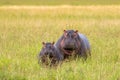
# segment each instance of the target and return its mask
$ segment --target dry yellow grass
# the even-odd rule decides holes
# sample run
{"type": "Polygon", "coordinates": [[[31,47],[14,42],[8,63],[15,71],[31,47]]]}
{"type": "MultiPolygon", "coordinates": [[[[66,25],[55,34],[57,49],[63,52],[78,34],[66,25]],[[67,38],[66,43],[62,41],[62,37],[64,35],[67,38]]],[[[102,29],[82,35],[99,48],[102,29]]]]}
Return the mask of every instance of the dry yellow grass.
{"type": "Polygon", "coordinates": [[[74,80],[116,80],[120,78],[120,45],[119,40],[120,42],[120,6],[48,6],[14,6],[1,6],[0,9],[0,79],[3,80],[74,80]],[[84,63],[80,60],[75,60],[68,62],[64,62],[63,65],[58,67],[57,69],[53,68],[52,69],[48,68],[42,68],[44,67],[38,65],[36,56],[39,52],[42,46],[41,44],[44,40],[45,42],[52,41],[57,41],[57,40],[62,34],[64,29],[76,29],[87,36],[91,44],[92,50],[92,55],[91,59],[89,59],[84,63]]]}

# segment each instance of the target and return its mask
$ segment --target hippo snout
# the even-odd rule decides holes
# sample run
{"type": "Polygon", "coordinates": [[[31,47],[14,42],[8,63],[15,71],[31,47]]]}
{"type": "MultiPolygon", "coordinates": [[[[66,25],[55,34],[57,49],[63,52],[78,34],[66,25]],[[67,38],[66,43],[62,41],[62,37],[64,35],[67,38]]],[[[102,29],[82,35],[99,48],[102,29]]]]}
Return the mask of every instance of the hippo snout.
{"type": "Polygon", "coordinates": [[[69,45],[67,45],[73,47],[74,45],[74,43],[69,43],[69,45]]]}
{"type": "Polygon", "coordinates": [[[65,45],[64,48],[74,48],[74,43],[69,43],[65,45]]]}

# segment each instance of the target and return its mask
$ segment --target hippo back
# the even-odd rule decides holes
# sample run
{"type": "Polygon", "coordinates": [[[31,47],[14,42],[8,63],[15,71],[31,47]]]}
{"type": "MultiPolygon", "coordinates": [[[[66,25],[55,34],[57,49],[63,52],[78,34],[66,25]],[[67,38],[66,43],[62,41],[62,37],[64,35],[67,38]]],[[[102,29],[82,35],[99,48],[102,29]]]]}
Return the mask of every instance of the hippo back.
{"type": "Polygon", "coordinates": [[[81,55],[85,56],[90,55],[91,55],[90,50],[90,45],[88,40],[86,36],[80,33],[79,32],[79,37],[81,40],[81,48],[80,46],[81,50],[80,48],[81,52],[80,50],[81,55]]]}

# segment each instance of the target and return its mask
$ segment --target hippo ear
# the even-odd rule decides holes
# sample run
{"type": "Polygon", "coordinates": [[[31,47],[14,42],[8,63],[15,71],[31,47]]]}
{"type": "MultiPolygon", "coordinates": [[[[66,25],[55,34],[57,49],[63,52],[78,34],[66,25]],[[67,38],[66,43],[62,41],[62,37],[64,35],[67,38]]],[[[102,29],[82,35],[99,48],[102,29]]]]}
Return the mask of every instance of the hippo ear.
{"type": "Polygon", "coordinates": [[[63,31],[66,33],[66,30],[63,31]]]}
{"type": "Polygon", "coordinates": [[[77,30],[74,32],[77,33],[79,31],[77,30]]]}
{"type": "Polygon", "coordinates": [[[43,45],[45,45],[45,42],[42,42],[43,45]]]}
{"type": "Polygon", "coordinates": [[[68,31],[64,30],[64,37],[67,37],[67,32],[68,31]]]}
{"type": "Polygon", "coordinates": [[[76,39],[78,31],[77,29],[74,33],[74,36],[76,39]]]}
{"type": "Polygon", "coordinates": [[[55,42],[53,41],[52,45],[54,45],[55,42]]]}

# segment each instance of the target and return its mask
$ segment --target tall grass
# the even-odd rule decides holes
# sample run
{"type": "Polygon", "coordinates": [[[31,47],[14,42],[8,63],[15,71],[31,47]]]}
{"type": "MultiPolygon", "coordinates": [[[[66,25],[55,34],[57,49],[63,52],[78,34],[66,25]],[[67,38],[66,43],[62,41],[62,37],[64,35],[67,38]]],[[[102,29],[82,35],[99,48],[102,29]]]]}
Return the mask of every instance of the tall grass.
{"type": "Polygon", "coordinates": [[[119,5],[120,4],[120,0],[0,0],[0,5],[119,5]]]}
{"type": "Polygon", "coordinates": [[[119,80],[120,78],[120,41],[120,6],[70,6],[42,7],[34,7],[36,6],[28,7],[24,6],[22,7],[16,6],[18,7],[0,7],[0,80],[119,80]],[[89,59],[85,62],[82,62],[80,58],[80,60],[72,60],[69,62],[65,62],[60,66],[56,68],[46,68],[40,65],[38,65],[37,56],[42,46],[42,42],[48,42],[57,41],[58,39],[62,34],[64,29],[72,29],[77,30],[81,33],[85,34],[88,38],[91,45],[92,53],[91,59],[87,58],[89,59]]]}

